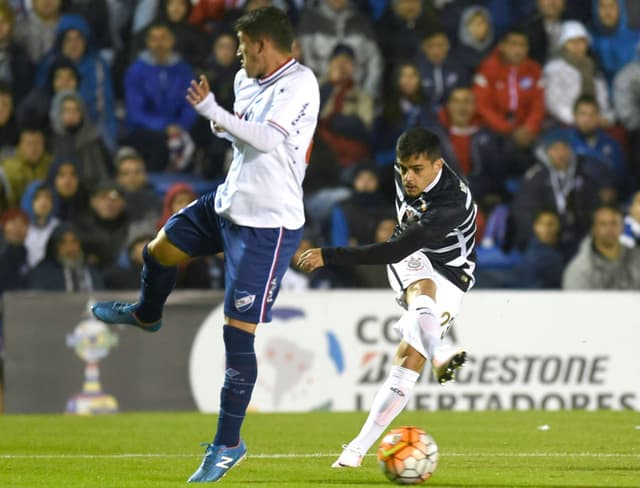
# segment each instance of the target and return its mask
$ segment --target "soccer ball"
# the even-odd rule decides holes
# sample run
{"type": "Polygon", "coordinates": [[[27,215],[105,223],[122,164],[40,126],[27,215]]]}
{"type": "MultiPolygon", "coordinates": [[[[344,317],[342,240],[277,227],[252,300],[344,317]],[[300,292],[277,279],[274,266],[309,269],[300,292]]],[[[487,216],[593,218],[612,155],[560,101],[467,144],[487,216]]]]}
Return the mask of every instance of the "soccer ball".
{"type": "Polygon", "coordinates": [[[378,449],[377,456],[380,467],[388,479],[399,484],[419,484],[429,479],[437,467],[439,456],[438,448],[433,438],[422,429],[412,426],[406,426],[391,430],[384,436],[378,449]]]}

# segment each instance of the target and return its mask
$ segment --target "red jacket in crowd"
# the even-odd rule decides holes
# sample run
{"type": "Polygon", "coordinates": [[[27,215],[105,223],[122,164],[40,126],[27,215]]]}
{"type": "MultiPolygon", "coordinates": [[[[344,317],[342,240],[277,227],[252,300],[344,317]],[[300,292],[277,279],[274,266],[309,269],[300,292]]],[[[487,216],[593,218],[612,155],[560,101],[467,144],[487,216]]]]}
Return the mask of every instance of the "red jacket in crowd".
{"type": "Polygon", "coordinates": [[[542,69],[538,63],[528,58],[519,65],[511,65],[504,62],[497,47],[480,65],[474,80],[473,88],[477,103],[478,110],[487,126],[496,132],[509,134],[516,128],[523,126],[536,135],[540,130],[545,113],[544,90],[542,76],[542,69]]]}

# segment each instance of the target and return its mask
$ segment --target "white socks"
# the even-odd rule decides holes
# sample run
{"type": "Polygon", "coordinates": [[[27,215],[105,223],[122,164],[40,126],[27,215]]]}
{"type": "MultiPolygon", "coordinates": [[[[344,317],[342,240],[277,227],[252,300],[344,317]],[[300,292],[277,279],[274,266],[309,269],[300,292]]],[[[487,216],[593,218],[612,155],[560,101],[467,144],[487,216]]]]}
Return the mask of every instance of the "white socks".
{"type": "Polygon", "coordinates": [[[439,349],[441,342],[441,336],[442,332],[440,324],[440,320],[437,313],[438,309],[434,300],[426,295],[420,295],[412,300],[409,306],[409,312],[415,312],[423,341],[422,340],[428,360],[432,360],[436,351],[439,349]]]}
{"type": "Polygon", "coordinates": [[[375,396],[369,415],[358,436],[349,443],[348,447],[364,455],[395,418],[404,408],[408,402],[411,393],[419,376],[418,372],[399,366],[392,366],[389,376],[375,396]]]}

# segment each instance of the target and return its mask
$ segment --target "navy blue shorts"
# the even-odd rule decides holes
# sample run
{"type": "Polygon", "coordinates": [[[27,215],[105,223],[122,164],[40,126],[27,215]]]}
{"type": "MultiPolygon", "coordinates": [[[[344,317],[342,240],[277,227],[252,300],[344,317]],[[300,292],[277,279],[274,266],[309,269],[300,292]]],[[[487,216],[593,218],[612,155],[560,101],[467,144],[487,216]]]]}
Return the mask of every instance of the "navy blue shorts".
{"type": "Polygon", "coordinates": [[[237,225],[216,214],[214,209],[215,191],[203,196],[172,216],[163,227],[170,242],[187,254],[193,257],[211,255],[223,251],[225,255],[225,302],[224,311],[226,316],[251,323],[271,322],[271,308],[277,296],[282,278],[302,238],[303,229],[290,230],[283,228],[256,228],[237,225]]]}

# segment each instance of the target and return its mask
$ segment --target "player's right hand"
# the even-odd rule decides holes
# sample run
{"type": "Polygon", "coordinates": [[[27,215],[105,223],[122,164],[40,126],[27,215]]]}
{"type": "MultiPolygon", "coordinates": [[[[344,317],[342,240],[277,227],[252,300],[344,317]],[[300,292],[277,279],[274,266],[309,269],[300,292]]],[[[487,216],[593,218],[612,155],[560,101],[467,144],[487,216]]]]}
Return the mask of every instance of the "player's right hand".
{"type": "Polygon", "coordinates": [[[298,260],[297,265],[303,272],[309,273],[320,267],[324,266],[324,261],[322,255],[322,250],[319,248],[313,248],[307,250],[303,252],[298,260]]]}
{"type": "Polygon", "coordinates": [[[195,109],[203,115],[198,106],[202,104],[206,99],[208,103],[202,105],[207,105],[216,104],[215,97],[211,91],[206,76],[200,74],[199,82],[192,80],[188,89],[186,98],[195,109]]]}

